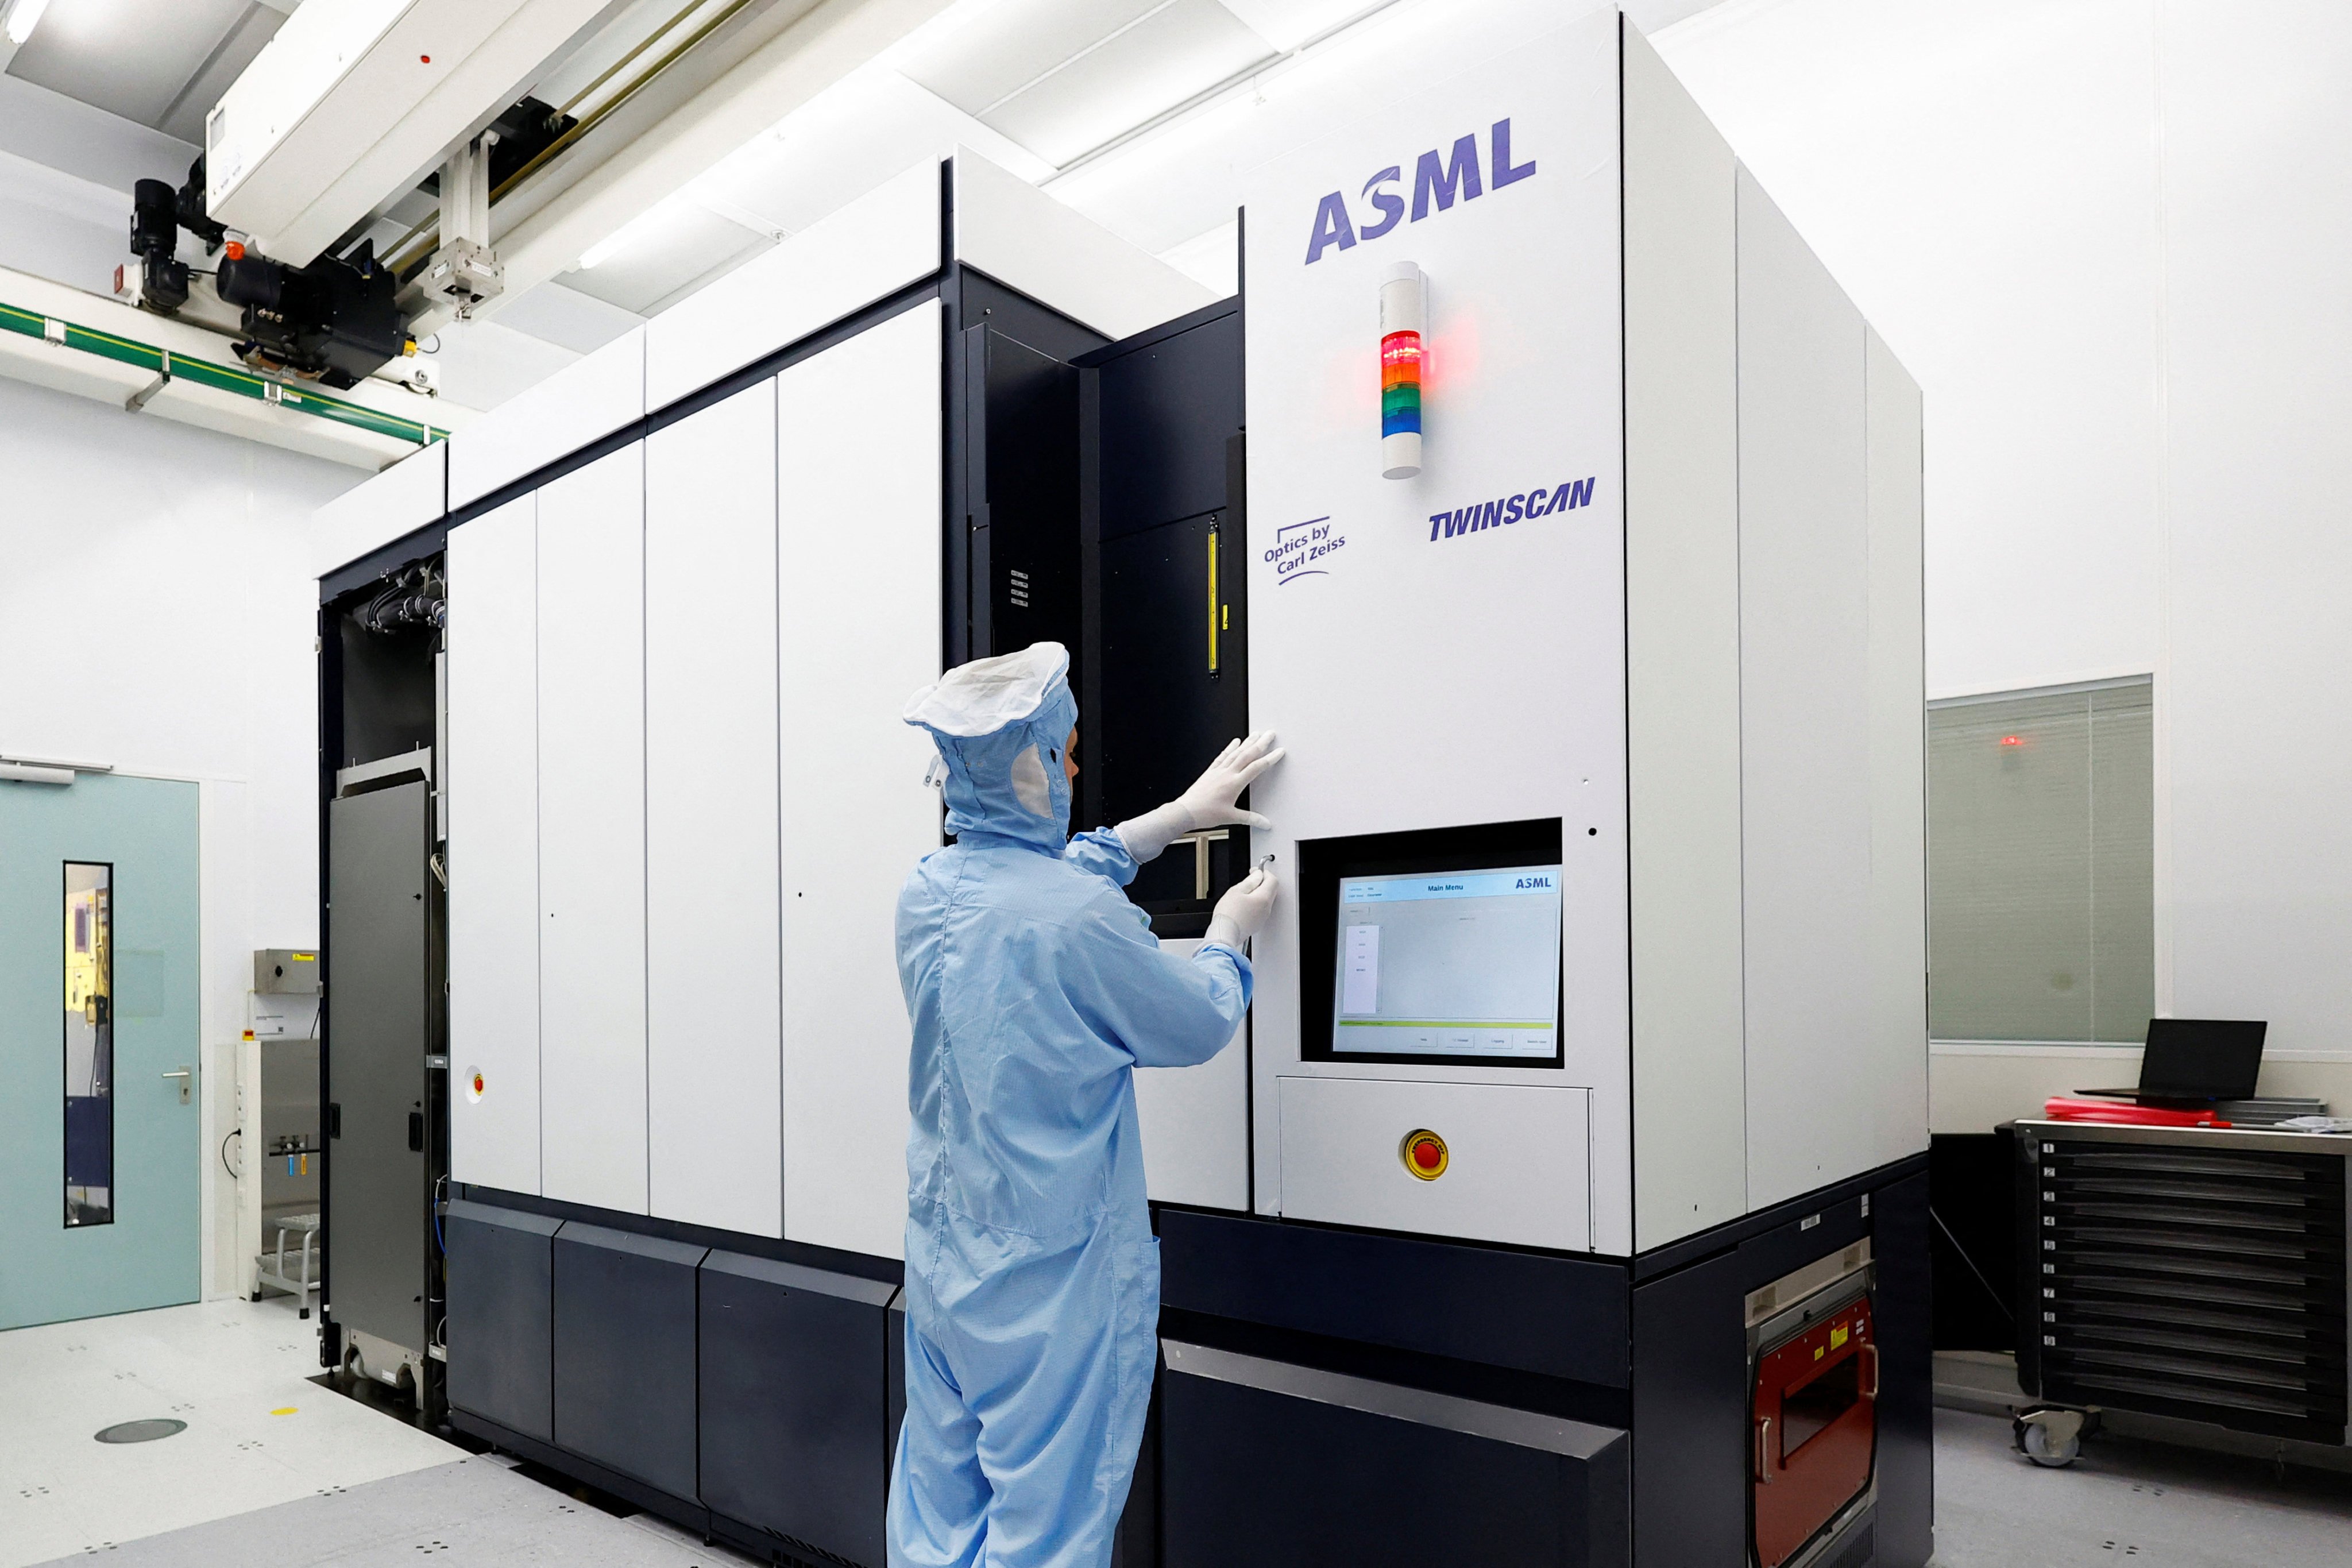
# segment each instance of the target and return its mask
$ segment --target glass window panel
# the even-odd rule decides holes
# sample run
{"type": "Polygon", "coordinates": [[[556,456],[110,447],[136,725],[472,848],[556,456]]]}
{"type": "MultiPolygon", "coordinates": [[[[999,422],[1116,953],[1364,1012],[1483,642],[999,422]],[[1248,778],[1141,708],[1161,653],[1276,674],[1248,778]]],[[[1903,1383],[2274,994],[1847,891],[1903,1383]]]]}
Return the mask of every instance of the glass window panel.
{"type": "Polygon", "coordinates": [[[2114,1042],[2143,1041],[2154,1009],[2152,711],[2147,686],[2092,692],[2092,893],[2094,911],[2095,1039],[2114,1042]]]}
{"type": "Polygon", "coordinates": [[[113,951],[111,936],[111,865],[65,862],[63,937],[64,1224],[68,1227],[111,1223],[114,1215],[113,1162],[113,951]]]}
{"type": "Polygon", "coordinates": [[[2021,693],[1936,704],[1929,712],[1930,1033],[1938,1039],[2137,1042],[2152,1008],[2152,755],[2149,687],[2144,680],[2088,689],[2021,693]]]}

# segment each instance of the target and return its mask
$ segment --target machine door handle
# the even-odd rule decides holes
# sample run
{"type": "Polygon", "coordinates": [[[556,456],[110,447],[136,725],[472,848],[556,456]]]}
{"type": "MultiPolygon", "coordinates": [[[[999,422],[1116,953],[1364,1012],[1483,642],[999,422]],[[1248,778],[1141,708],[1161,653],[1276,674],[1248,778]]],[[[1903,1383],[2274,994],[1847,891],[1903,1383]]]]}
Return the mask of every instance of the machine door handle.
{"type": "Polygon", "coordinates": [[[407,1141],[409,1151],[422,1152],[425,1145],[425,1119],[422,1111],[411,1111],[407,1120],[407,1141]]]}
{"type": "Polygon", "coordinates": [[[1881,1351],[1876,1342],[1870,1342],[1860,1347],[1860,1352],[1868,1359],[1868,1385],[1861,1396],[1874,1402],[1879,1396],[1882,1379],[1881,1351]]]}
{"type": "Polygon", "coordinates": [[[179,1080],[179,1102],[184,1105],[190,1103],[191,1092],[192,1068],[184,1066],[175,1069],[163,1072],[161,1076],[167,1080],[175,1079],[179,1080]]]}
{"type": "Polygon", "coordinates": [[[1773,1418],[1767,1416],[1759,1419],[1758,1423],[1757,1451],[1757,1476],[1761,1484],[1771,1484],[1773,1480],[1769,1452],[1769,1436],[1773,1418]]]}

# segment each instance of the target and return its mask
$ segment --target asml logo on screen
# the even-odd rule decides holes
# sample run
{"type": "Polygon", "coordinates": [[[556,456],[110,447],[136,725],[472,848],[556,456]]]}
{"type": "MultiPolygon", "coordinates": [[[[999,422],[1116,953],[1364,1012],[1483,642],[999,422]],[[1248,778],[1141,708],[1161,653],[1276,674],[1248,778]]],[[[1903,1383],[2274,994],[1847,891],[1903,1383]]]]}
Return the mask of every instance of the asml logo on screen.
{"type": "MultiPolygon", "coordinates": [[[[1500,189],[1535,174],[1538,165],[1534,159],[1514,164],[1509,118],[1494,122],[1489,131],[1489,153],[1483,168],[1475,132],[1457,138],[1449,149],[1434,149],[1420,153],[1412,177],[1410,199],[1410,221],[1419,222],[1436,211],[1447,211],[1457,202],[1479,198],[1486,191],[1500,189]]],[[[1360,228],[1354,225],[1344,192],[1333,191],[1318,202],[1305,261],[1311,266],[1329,248],[1345,249],[1388,234],[1406,219],[1408,206],[1402,164],[1384,167],[1366,181],[1359,196],[1379,216],[1360,228]]]]}

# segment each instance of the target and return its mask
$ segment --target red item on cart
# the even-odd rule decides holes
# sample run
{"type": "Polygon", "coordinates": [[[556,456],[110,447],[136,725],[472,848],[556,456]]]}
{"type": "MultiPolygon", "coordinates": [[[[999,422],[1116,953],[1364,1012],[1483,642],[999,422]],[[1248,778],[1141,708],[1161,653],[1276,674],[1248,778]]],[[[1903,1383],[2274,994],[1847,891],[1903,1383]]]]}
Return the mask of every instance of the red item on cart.
{"type": "Polygon", "coordinates": [[[2126,1101],[2058,1096],[2045,1101],[2044,1117],[2050,1121],[2152,1126],[2228,1128],[2232,1124],[2219,1118],[2213,1110],[2171,1110],[2140,1105],[2126,1101]]]}

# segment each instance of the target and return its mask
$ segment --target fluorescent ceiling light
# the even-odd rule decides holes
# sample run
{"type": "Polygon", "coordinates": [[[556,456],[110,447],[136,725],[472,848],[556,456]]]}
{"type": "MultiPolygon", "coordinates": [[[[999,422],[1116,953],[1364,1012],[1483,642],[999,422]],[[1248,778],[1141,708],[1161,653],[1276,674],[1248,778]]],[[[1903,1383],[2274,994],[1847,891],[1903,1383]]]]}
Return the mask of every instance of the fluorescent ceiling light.
{"type": "Polygon", "coordinates": [[[9,42],[20,46],[29,39],[45,13],[49,0],[16,0],[6,15],[5,34],[9,42]]]}

